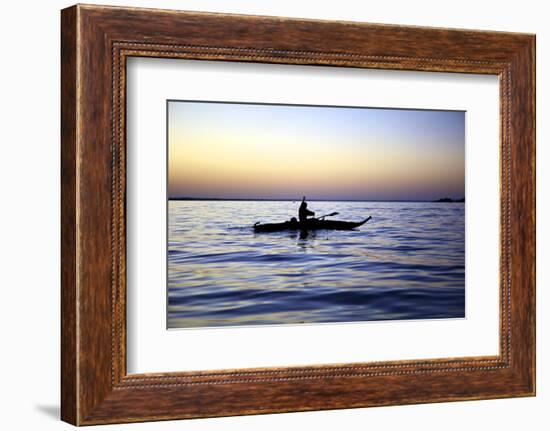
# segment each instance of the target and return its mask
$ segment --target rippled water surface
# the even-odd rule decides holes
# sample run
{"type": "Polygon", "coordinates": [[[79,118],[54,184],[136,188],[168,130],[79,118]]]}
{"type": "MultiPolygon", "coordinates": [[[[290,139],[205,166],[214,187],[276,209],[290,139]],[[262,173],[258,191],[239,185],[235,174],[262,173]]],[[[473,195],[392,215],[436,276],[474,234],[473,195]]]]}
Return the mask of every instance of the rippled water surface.
{"type": "Polygon", "coordinates": [[[168,291],[168,328],[246,325],[361,321],[380,320],[447,318],[465,317],[464,203],[332,202],[310,202],[308,207],[320,215],[337,210],[340,214],[333,219],[358,221],[372,215],[372,220],[354,231],[314,231],[304,238],[297,232],[254,233],[251,227],[255,221],[270,222],[284,221],[297,214],[300,201],[169,201],[168,291]]]}

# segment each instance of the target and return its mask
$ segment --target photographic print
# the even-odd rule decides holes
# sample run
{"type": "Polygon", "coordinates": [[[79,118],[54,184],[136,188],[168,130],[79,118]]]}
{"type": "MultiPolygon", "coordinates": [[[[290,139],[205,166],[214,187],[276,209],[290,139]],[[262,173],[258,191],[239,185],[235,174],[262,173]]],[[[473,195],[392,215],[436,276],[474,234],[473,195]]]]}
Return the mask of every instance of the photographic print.
{"type": "Polygon", "coordinates": [[[167,328],[185,328],[359,322],[389,320],[465,318],[465,112],[436,110],[169,100],[167,106],[168,183],[167,188],[167,328]]]}

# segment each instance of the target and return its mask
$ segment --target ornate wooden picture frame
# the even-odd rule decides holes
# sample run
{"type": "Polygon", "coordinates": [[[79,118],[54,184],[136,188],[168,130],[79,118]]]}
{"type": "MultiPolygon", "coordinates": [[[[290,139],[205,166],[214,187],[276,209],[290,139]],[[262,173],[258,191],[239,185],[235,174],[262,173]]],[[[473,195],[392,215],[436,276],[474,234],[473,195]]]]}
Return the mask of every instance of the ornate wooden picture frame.
{"type": "Polygon", "coordinates": [[[62,11],[61,45],[62,51],[62,151],[62,325],[61,416],[64,421],[79,425],[360,407],[525,396],[534,396],[535,392],[535,35],[401,26],[110,7],[77,5],[62,11]],[[359,68],[470,73],[498,75],[500,84],[501,213],[500,228],[500,355],[487,357],[467,357],[421,360],[214,371],[128,374],[126,370],[126,264],[125,255],[126,141],[125,132],[126,60],[131,56],[302,65],[324,65],[359,68]]]}

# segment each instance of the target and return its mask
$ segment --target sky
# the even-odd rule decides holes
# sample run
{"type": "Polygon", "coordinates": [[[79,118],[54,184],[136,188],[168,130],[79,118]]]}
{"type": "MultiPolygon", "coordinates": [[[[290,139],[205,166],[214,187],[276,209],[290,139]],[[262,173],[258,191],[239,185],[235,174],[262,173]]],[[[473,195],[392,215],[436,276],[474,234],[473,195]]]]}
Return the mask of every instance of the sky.
{"type": "Polygon", "coordinates": [[[262,199],[298,199],[305,195],[308,199],[395,200],[434,200],[442,197],[463,198],[465,193],[465,111],[446,111],[316,106],[168,101],[168,197],[262,199]]]}

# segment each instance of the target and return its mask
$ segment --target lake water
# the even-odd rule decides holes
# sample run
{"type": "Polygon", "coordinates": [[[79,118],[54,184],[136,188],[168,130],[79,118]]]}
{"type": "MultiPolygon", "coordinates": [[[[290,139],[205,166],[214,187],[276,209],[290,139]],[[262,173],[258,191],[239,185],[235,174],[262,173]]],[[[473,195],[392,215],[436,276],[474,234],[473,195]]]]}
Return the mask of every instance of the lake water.
{"type": "Polygon", "coordinates": [[[298,232],[254,233],[252,227],[255,222],[281,222],[297,215],[300,201],[169,201],[168,290],[168,328],[178,328],[244,325],[284,324],[410,319],[457,318],[465,316],[464,203],[332,202],[310,202],[308,207],[320,215],[336,211],[341,213],[333,219],[356,221],[372,216],[370,221],[356,230],[346,231],[318,230],[303,238],[298,232]]]}

